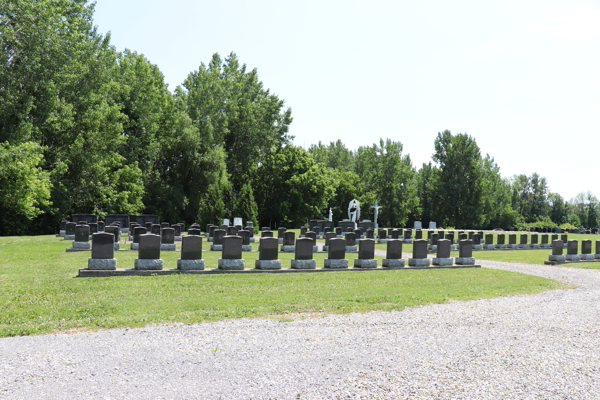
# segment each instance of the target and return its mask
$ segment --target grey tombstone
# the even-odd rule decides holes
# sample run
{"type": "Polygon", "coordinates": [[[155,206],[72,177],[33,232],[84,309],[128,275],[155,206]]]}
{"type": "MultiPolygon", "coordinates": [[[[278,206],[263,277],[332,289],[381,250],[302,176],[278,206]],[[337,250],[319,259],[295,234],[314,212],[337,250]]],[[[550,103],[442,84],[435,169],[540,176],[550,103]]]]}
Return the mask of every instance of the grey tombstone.
{"type": "Polygon", "coordinates": [[[72,247],[79,250],[89,250],[91,247],[89,241],[90,230],[88,225],[76,225],[75,232],[75,238],[72,247]]]}
{"type": "Polygon", "coordinates": [[[391,232],[391,239],[398,239],[400,238],[399,231],[398,229],[392,229],[391,232]]]}
{"type": "Polygon", "coordinates": [[[415,232],[415,240],[421,240],[422,238],[422,230],[420,229],[416,229],[415,232]]]}
{"type": "Polygon", "coordinates": [[[231,226],[227,228],[227,235],[230,236],[237,236],[238,230],[235,226],[231,226]]]}
{"type": "Polygon", "coordinates": [[[568,235],[566,234],[562,234],[561,237],[561,241],[562,239],[563,243],[567,243],[568,241],[568,235]]]}
{"type": "Polygon", "coordinates": [[[94,235],[93,234],[98,232],[98,223],[88,223],[88,225],[90,228],[90,235],[94,235]]]}
{"type": "Polygon", "coordinates": [[[105,232],[113,234],[115,242],[114,243],[114,249],[119,251],[120,247],[120,230],[118,226],[106,226],[105,228],[105,232]]]}
{"type": "Polygon", "coordinates": [[[352,231],[355,235],[356,240],[357,239],[360,239],[362,236],[362,230],[359,228],[357,228],[352,231]]]}
{"type": "MultiPolygon", "coordinates": [[[[210,228],[215,226],[212,224],[208,224],[206,225],[205,236],[208,237],[212,237],[210,228]]],[[[193,225],[192,226],[193,228],[193,225]]]]}
{"type": "Polygon", "coordinates": [[[471,239],[473,244],[473,249],[481,250],[480,238],[480,234],[476,232],[473,234],[471,239]]]}
{"type": "Polygon", "coordinates": [[[260,240],[259,253],[259,257],[255,263],[255,269],[276,270],[281,269],[281,262],[278,258],[278,248],[279,242],[278,238],[268,237],[262,237],[260,240]]]}
{"type": "Polygon", "coordinates": [[[59,233],[59,237],[64,237],[66,233],[66,224],[70,221],[62,220],[60,224],[59,233]]]}
{"type": "Polygon", "coordinates": [[[430,267],[430,261],[427,257],[428,245],[428,240],[422,239],[413,241],[413,249],[412,258],[409,258],[408,265],[412,267],[430,267]]]}
{"type": "Polygon", "coordinates": [[[157,224],[152,224],[150,232],[153,234],[158,235],[162,234],[161,233],[161,225],[157,224]]]}
{"type": "Polygon", "coordinates": [[[71,241],[75,240],[75,229],[77,225],[75,222],[67,222],[65,227],[65,231],[64,240],[67,240],[71,241]]]}
{"type": "Polygon", "coordinates": [[[336,238],[331,238],[328,242],[328,257],[324,261],[324,268],[339,269],[348,268],[348,261],[349,260],[345,259],[346,239],[336,238]]]}
{"type": "Polygon", "coordinates": [[[530,247],[528,243],[528,235],[526,234],[521,234],[520,237],[520,242],[517,248],[526,249],[530,247]]]}
{"type": "MultiPolygon", "coordinates": [[[[317,243],[316,241],[317,237],[316,233],[312,231],[307,231],[305,235],[305,238],[307,238],[311,239],[313,244],[312,251],[314,252],[318,252],[318,248],[317,243]]],[[[335,235],[335,233],[331,232],[330,233],[331,235],[335,235]]]]}
{"type": "Polygon", "coordinates": [[[412,230],[410,229],[406,229],[404,232],[404,243],[410,244],[411,242],[412,244],[412,230]]]}
{"type": "Polygon", "coordinates": [[[580,256],[578,253],[578,242],[575,240],[569,240],[567,243],[567,254],[565,257],[566,261],[571,261],[576,262],[580,261],[580,256]]]}
{"type": "Polygon", "coordinates": [[[181,241],[181,237],[182,233],[181,226],[180,224],[175,224],[170,227],[174,230],[174,240],[177,241],[181,241]]]}
{"type": "Polygon", "coordinates": [[[226,230],[220,229],[215,229],[213,232],[213,243],[211,247],[212,252],[213,251],[222,251],[223,249],[223,239],[226,235],[226,230]]]}
{"type": "Polygon", "coordinates": [[[504,234],[498,234],[497,238],[497,242],[496,247],[500,249],[505,249],[506,247],[506,242],[505,244],[506,239],[506,235],[504,234]]]}
{"type": "Polygon", "coordinates": [[[332,239],[336,238],[337,235],[333,233],[329,233],[325,235],[325,243],[323,247],[323,251],[327,252],[329,248],[329,241],[332,239]]]}
{"type": "Polygon", "coordinates": [[[138,257],[135,261],[135,269],[144,270],[162,270],[165,262],[160,258],[161,238],[159,235],[151,234],[140,235],[140,239],[138,257]]]}
{"type": "Polygon", "coordinates": [[[200,229],[193,228],[189,228],[191,229],[188,229],[188,235],[200,236],[201,234],[201,233],[200,229]]]}
{"type": "Polygon", "coordinates": [[[88,269],[99,270],[115,270],[117,265],[116,259],[114,257],[114,238],[112,234],[103,232],[92,234],[92,245],[91,258],[88,258],[88,269]]]}
{"type": "Polygon", "coordinates": [[[152,230],[152,226],[153,226],[152,222],[147,222],[146,221],[145,226],[148,232],[151,232],[152,230]]]}
{"type": "Polygon", "coordinates": [[[357,251],[356,244],[356,234],[354,233],[350,233],[350,232],[345,234],[345,243],[346,243],[345,247],[345,251],[348,252],[355,252],[357,251]]]}
{"type": "Polygon", "coordinates": [[[266,237],[273,237],[273,232],[271,231],[261,231],[261,238],[266,237]]]}
{"type": "Polygon", "coordinates": [[[549,246],[549,235],[547,234],[543,234],[541,237],[541,247],[544,248],[548,248],[549,246]]]}
{"type": "Polygon", "coordinates": [[[211,224],[208,231],[208,241],[211,242],[214,240],[214,231],[219,228],[218,227],[214,225],[211,224]]]}
{"type": "Polygon", "coordinates": [[[308,229],[306,226],[302,226],[300,229],[300,237],[304,237],[305,233],[309,230],[308,229]]]}
{"type": "MultiPolygon", "coordinates": [[[[314,243],[313,239],[308,237],[296,239],[295,250],[295,259],[291,260],[291,269],[316,269],[316,260],[313,259],[313,249],[314,243]]],[[[316,235],[313,231],[312,233],[316,235]]]]}
{"type": "Polygon", "coordinates": [[[596,255],[592,254],[592,241],[590,240],[583,240],[581,244],[581,250],[580,259],[581,261],[588,260],[594,260],[596,255]]]}
{"type": "Polygon", "coordinates": [[[403,244],[401,240],[394,240],[392,239],[387,242],[386,258],[384,259],[382,264],[384,268],[404,268],[404,261],[402,258],[402,246],[403,244]]]}
{"type": "Polygon", "coordinates": [[[202,236],[198,235],[187,235],[182,238],[181,253],[181,258],[177,260],[177,268],[181,270],[204,270],[204,261],[202,258],[202,236]]]}
{"type": "Polygon", "coordinates": [[[373,239],[374,237],[374,230],[372,228],[368,228],[366,231],[365,237],[369,239],[373,239]]]}
{"type": "Polygon", "coordinates": [[[433,259],[433,265],[442,266],[449,266],[453,265],[453,259],[450,257],[451,253],[451,241],[447,239],[438,239],[436,258],[433,259]]]}
{"type": "Polygon", "coordinates": [[[271,230],[270,227],[261,227],[261,231],[269,231],[271,230]]]}
{"type": "MultiPolygon", "coordinates": [[[[414,221],[414,225],[413,228],[417,230],[421,230],[422,228],[422,222],[420,221],[414,221]]],[[[422,238],[418,238],[416,239],[420,239],[422,238]]]]}
{"type": "Polygon", "coordinates": [[[595,243],[595,259],[600,259],[600,240],[597,240],[595,243]]]}
{"type": "Polygon", "coordinates": [[[432,236],[434,233],[434,231],[432,230],[428,230],[427,233],[427,238],[429,242],[431,242],[432,236]]]}
{"type": "Polygon", "coordinates": [[[285,231],[283,235],[283,243],[281,246],[281,251],[284,252],[295,252],[295,232],[291,231],[285,231]]]}
{"type": "Polygon", "coordinates": [[[475,234],[475,232],[471,231],[469,231],[468,234],[468,239],[471,240],[472,240],[475,234]]]}
{"type": "Polygon", "coordinates": [[[492,250],[490,249],[495,249],[495,245],[493,243],[493,234],[485,234],[485,249],[492,250]]]}
{"type": "Polygon", "coordinates": [[[473,256],[473,244],[472,240],[461,240],[459,243],[459,256],[455,260],[456,265],[475,265],[475,259],[473,256]]]}
{"type": "Polygon", "coordinates": [[[509,243],[507,247],[507,249],[516,249],[517,247],[517,243],[516,245],[517,238],[516,240],[517,235],[515,234],[509,234],[509,243]]]}
{"type": "Polygon", "coordinates": [[[336,226],[335,231],[336,236],[338,236],[342,235],[342,229],[341,227],[337,227],[336,226]]]}
{"type": "Polygon", "coordinates": [[[531,247],[536,249],[540,248],[540,246],[538,242],[539,240],[538,234],[532,234],[531,237],[531,247]]]}
{"type": "Polygon", "coordinates": [[[223,241],[222,250],[222,258],[218,260],[218,268],[224,270],[244,270],[244,260],[242,257],[242,238],[238,236],[224,236],[222,240],[223,241]]]}
{"type": "Polygon", "coordinates": [[[99,221],[97,222],[98,226],[98,232],[104,232],[105,230],[105,223],[103,221],[99,221]]]}
{"type": "Polygon", "coordinates": [[[167,228],[171,225],[167,222],[162,222],[160,225],[161,228],[167,228]]]}
{"type": "Polygon", "coordinates": [[[383,244],[387,243],[388,238],[388,234],[386,229],[381,228],[379,229],[378,230],[378,237],[379,243],[383,243],[383,244]]]}
{"type": "Polygon", "coordinates": [[[145,234],[147,234],[147,229],[143,227],[135,227],[133,230],[133,241],[131,247],[132,250],[139,250],[139,241],[140,235],[145,234]]]}
{"type": "Polygon", "coordinates": [[[252,251],[252,246],[250,243],[250,231],[246,230],[240,230],[236,233],[242,238],[242,251],[249,252],[247,251],[252,251]]]}
{"type": "Polygon", "coordinates": [[[354,260],[354,268],[377,268],[377,263],[375,257],[375,240],[367,238],[359,240],[359,245],[358,258],[354,260]]]}
{"type": "Polygon", "coordinates": [[[287,229],[284,227],[280,227],[279,229],[278,227],[278,232],[277,237],[279,240],[279,244],[283,244],[283,239],[284,233],[285,233],[287,229]]]}
{"type": "Polygon", "coordinates": [[[464,233],[460,233],[459,236],[459,241],[462,240],[468,240],[468,234],[464,233]]]}
{"type": "Polygon", "coordinates": [[[431,249],[434,253],[437,249],[437,244],[439,239],[439,235],[437,233],[433,233],[431,236],[430,242],[431,244],[431,249]]]}
{"type": "Polygon", "coordinates": [[[175,238],[175,233],[174,229],[169,227],[164,227],[166,228],[162,228],[161,237],[161,251],[174,251],[176,250],[176,246],[174,242],[175,238]]]}

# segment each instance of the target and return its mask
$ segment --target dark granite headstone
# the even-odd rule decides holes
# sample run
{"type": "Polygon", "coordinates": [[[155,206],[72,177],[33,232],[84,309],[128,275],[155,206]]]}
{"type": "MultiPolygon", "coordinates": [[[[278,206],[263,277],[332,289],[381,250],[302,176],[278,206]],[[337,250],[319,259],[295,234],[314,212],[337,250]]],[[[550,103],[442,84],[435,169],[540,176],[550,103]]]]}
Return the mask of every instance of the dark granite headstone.
{"type": "Polygon", "coordinates": [[[118,226],[106,226],[105,228],[105,232],[110,233],[112,233],[114,236],[115,243],[118,243],[120,240],[120,230],[118,226]]]}
{"type": "Polygon", "coordinates": [[[574,255],[578,254],[578,242],[575,240],[569,240],[567,243],[567,254],[570,255],[574,255]]]}
{"type": "Polygon", "coordinates": [[[478,245],[480,244],[480,238],[479,233],[473,233],[471,241],[472,239],[473,244],[478,245]]]}
{"type": "Polygon", "coordinates": [[[151,227],[151,233],[156,235],[160,235],[161,231],[161,225],[157,224],[153,224],[151,227]]]}
{"type": "Polygon", "coordinates": [[[151,234],[144,234],[140,236],[139,249],[138,259],[160,259],[160,250],[161,238],[159,235],[151,234]]]}
{"type": "Polygon", "coordinates": [[[66,220],[62,220],[60,223],[60,227],[59,230],[66,230],[66,226],[67,222],[70,222],[66,220]]]}
{"type": "Polygon", "coordinates": [[[161,228],[168,228],[170,226],[169,222],[162,222],[160,225],[161,228]]]}
{"type": "Polygon", "coordinates": [[[403,242],[400,240],[388,240],[387,245],[386,255],[386,259],[401,259],[402,257],[402,250],[403,242]]]}
{"type": "Polygon", "coordinates": [[[472,258],[473,242],[472,240],[461,240],[459,243],[459,257],[462,258],[472,258]]]}
{"type": "Polygon", "coordinates": [[[412,230],[410,229],[408,229],[404,231],[404,239],[407,240],[411,240],[412,238],[412,230]]]}
{"type": "Polygon", "coordinates": [[[237,236],[237,232],[238,230],[235,226],[231,226],[227,228],[227,235],[230,236],[237,236]]]}
{"type": "Polygon", "coordinates": [[[192,228],[191,227],[188,231],[188,235],[197,235],[197,236],[201,235],[201,233],[200,229],[192,228]]]}
{"type": "Polygon", "coordinates": [[[139,243],[139,239],[140,235],[145,234],[147,234],[147,229],[143,227],[135,227],[133,231],[133,243],[139,243]]]}
{"type": "Polygon", "coordinates": [[[562,239],[563,243],[568,243],[568,235],[566,234],[562,234],[561,237],[561,241],[562,239]]]}
{"type": "Polygon", "coordinates": [[[302,226],[300,230],[300,235],[303,236],[308,230],[309,229],[305,226],[302,226]]]}
{"type": "Polygon", "coordinates": [[[564,242],[561,240],[556,239],[552,241],[552,255],[561,255],[563,254],[564,242]]]}
{"type": "Polygon", "coordinates": [[[451,244],[450,240],[444,239],[439,239],[437,243],[437,258],[450,258],[451,250],[451,244]]]}
{"type": "MultiPolygon", "coordinates": [[[[296,240],[295,255],[295,260],[311,260],[313,257],[313,247],[314,243],[312,239],[308,237],[303,237],[305,238],[300,238],[296,240]]],[[[312,233],[316,235],[313,231],[312,233]]]]}
{"type": "Polygon", "coordinates": [[[153,226],[152,222],[147,222],[146,221],[145,226],[147,230],[147,231],[151,232],[152,230],[152,224],[153,226]]]}
{"type": "Polygon", "coordinates": [[[207,223],[205,232],[209,233],[209,236],[212,237],[210,234],[210,228],[215,226],[213,225],[215,224],[208,224],[207,223]]]}
{"type": "Polygon", "coordinates": [[[174,244],[174,239],[175,235],[174,230],[173,228],[165,227],[166,228],[162,228],[161,239],[161,243],[168,244],[174,244]]]}
{"type": "Polygon", "coordinates": [[[528,235],[526,234],[521,234],[520,237],[520,244],[527,244],[528,242],[528,235]]]}
{"type": "Polygon", "coordinates": [[[278,229],[278,236],[276,237],[280,238],[283,238],[283,236],[287,229],[285,227],[281,227],[279,228],[278,229]]]}
{"type": "Polygon", "coordinates": [[[295,232],[293,231],[286,231],[285,233],[284,231],[283,241],[283,245],[286,246],[293,246],[295,242],[295,232]]]}
{"type": "MultiPolygon", "coordinates": [[[[330,238],[328,246],[328,259],[345,259],[345,247],[347,242],[346,239],[336,238],[330,238]]],[[[352,233],[347,233],[346,236],[350,234],[355,235],[352,233]]]]}
{"type": "Polygon", "coordinates": [[[246,246],[250,245],[250,231],[246,230],[239,230],[238,232],[238,236],[242,237],[242,245],[246,246]]]}
{"type": "Polygon", "coordinates": [[[202,259],[202,237],[195,235],[190,235],[182,237],[181,255],[181,259],[188,260],[198,260],[202,259]]]}
{"type": "Polygon", "coordinates": [[[428,240],[422,239],[418,240],[413,241],[413,249],[412,258],[415,259],[423,259],[427,258],[428,240]]]}
{"type": "Polygon", "coordinates": [[[582,243],[581,254],[592,254],[592,241],[590,240],[583,240],[582,243]]]}
{"type": "Polygon", "coordinates": [[[213,244],[218,245],[222,245],[223,243],[223,239],[226,235],[226,230],[220,229],[215,229],[213,232],[213,244]]]}
{"type": "Polygon", "coordinates": [[[462,240],[468,240],[468,234],[464,233],[461,233],[459,236],[459,241],[462,240]]]}
{"type": "Polygon", "coordinates": [[[273,235],[273,232],[271,231],[263,231],[265,230],[261,231],[261,238],[266,238],[271,237],[272,239],[273,235]]]}
{"type": "Polygon", "coordinates": [[[516,244],[516,234],[509,234],[509,244],[511,245],[516,244]]]}
{"type": "Polygon", "coordinates": [[[242,238],[238,236],[224,236],[222,240],[223,242],[222,259],[242,259],[242,238]]]}
{"type": "Polygon", "coordinates": [[[505,244],[506,236],[505,234],[498,234],[497,239],[497,244],[502,245],[504,245],[505,244]]]}
{"type": "Polygon", "coordinates": [[[175,224],[170,227],[174,230],[174,236],[181,236],[181,226],[179,224],[175,224]]]}
{"type": "Polygon", "coordinates": [[[538,244],[538,234],[532,234],[531,237],[531,244],[538,244]]]}
{"type": "Polygon", "coordinates": [[[387,231],[385,229],[381,228],[379,229],[378,230],[378,235],[379,239],[387,239],[388,235],[387,231]]]}
{"type": "Polygon", "coordinates": [[[209,232],[208,230],[209,236],[210,237],[214,237],[214,231],[219,228],[218,227],[214,225],[213,225],[209,227],[209,232]]]}
{"type": "Polygon", "coordinates": [[[340,227],[336,227],[335,232],[336,235],[342,235],[342,228],[340,227]]]}
{"type": "Polygon", "coordinates": [[[416,229],[415,232],[415,239],[417,240],[421,240],[422,238],[422,230],[420,229],[416,229]]]}
{"type": "Polygon", "coordinates": [[[356,228],[351,232],[355,234],[355,238],[361,238],[362,234],[362,230],[360,228],[356,228]]]}
{"type": "Polygon", "coordinates": [[[490,245],[493,244],[493,234],[486,234],[485,237],[485,243],[486,245],[490,245]]]}
{"type": "Polygon", "coordinates": [[[105,223],[103,221],[99,221],[97,222],[98,226],[98,232],[104,232],[105,228],[105,223]]]}
{"type": "Polygon", "coordinates": [[[435,233],[431,235],[431,244],[433,245],[437,245],[439,238],[438,234],[436,233],[435,233]]]}
{"type": "Polygon", "coordinates": [[[325,235],[325,245],[328,246],[329,244],[329,240],[336,238],[336,234],[334,233],[329,233],[325,235]]]}
{"type": "Polygon", "coordinates": [[[359,246],[358,259],[374,259],[375,257],[375,241],[372,239],[363,239],[359,240],[359,246]]]}
{"type": "Polygon", "coordinates": [[[278,242],[279,244],[278,238],[270,237],[263,237],[260,239],[259,254],[259,260],[278,260],[278,242]]]}
{"type": "Polygon", "coordinates": [[[373,239],[374,237],[374,230],[372,228],[368,228],[366,231],[366,238],[373,239]]]}
{"type": "Polygon", "coordinates": [[[98,232],[98,223],[89,223],[88,225],[90,228],[90,234],[93,234],[98,232]]]}
{"type": "Polygon", "coordinates": [[[354,233],[350,233],[350,232],[345,234],[345,240],[346,246],[355,246],[356,244],[356,234],[354,233]]]}
{"type": "Polygon", "coordinates": [[[88,225],[77,225],[75,229],[75,241],[78,242],[87,242],[89,241],[90,229],[88,225]]]}
{"type": "MultiPolygon", "coordinates": [[[[307,231],[305,234],[305,238],[310,238],[313,242],[313,246],[316,246],[316,233],[312,231],[307,231]]],[[[330,233],[334,235],[335,238],[335,233],[331,232],[330,233]]]]}
{"type": "Polygon", "coordinates": [[[391,238],[394,239],[399,239],[400,237],[399,230],[397,229],[392,229],[391,232],[391,238]]]}
{"type": "Polygon", "coordinates": [[[270,227],[261,227],[261,231],[269,231],[271,230],[270,227]]]}
{"type": "Polygon", "coordinates": [[[113,234],[103,232],[92,234],[92,250],[91,254],[93,259],[114,259],[114,238],[113,234]]]}
{"type": "Polygon", "coordinates": [[[74,222],[68,222],[67,221],[65,231],[66,229],[66,235],[75,235],[75,231],[77,224],[74,222]]]}

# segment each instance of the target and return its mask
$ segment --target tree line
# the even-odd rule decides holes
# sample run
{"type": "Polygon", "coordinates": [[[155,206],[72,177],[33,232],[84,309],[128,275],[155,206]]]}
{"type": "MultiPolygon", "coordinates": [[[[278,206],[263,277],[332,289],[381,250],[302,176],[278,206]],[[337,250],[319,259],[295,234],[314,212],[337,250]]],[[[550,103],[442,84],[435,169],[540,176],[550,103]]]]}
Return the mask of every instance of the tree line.
{"type": "Polygon", "coordinates": [[[542,224],[567,224],[589,227],[596,226],[598,200],[589,192],[566,202],[558,193],[549,193],[546,179],[536,174],[502,179],[499,168],[490,156],[482,157],[474,138],[465,134],[440,133],[436,139],[434,159],[417,170],[400,142],[387,139],[351,151],[340,141],[325,144],[319,143],[306,150],[293,145],[289,129],[293,119],[290,107],[261,83],[256,69],[250,70],[232,53],[223,59],[218,53],[192,73],[171,93],[160,70],[142,55],[130,50],[119,52],[110,44],[111,35],[100,35],[93,23],[94,5],[82,0],[0,0],[0,42],[2,46],[0,79],[0,235],[53,233],[59,222],[77,211],[96,215],[154,213],[171,222],[219,223],[224,217],[239,216],[260,226],[299,227],[310,219],[326,217],[331,207],[336,221],[347,218],[347,202],[356,197],[362,204],[362,218],[370,216],[370,205],[381,204],[380,223],[387,226],[405,226],[415,220],[437,221],[439,225],[461,228],[487,228],[542,224]]]}

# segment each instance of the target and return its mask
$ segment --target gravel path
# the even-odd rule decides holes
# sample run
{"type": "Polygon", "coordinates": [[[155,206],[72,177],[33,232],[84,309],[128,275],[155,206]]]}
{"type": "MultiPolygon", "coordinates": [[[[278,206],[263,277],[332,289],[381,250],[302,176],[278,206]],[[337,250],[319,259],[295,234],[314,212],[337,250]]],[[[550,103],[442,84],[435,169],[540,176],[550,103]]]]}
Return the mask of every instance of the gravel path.
{"type": "Polygon", "coordinates": [[[561,267],[481,261],[482,266],[521,272],[557,279],[580,286],[576,289],[548,291],[537,295],[518,296],[426,306],[395,312],[299,317],[290,322],[266,319],[238,320],[192,325],[164,325],[139,328],[0,339],[0,399],[187,399],[191,398],[222,399],[508,399],[600,399],[600,271],[561,267]]]}

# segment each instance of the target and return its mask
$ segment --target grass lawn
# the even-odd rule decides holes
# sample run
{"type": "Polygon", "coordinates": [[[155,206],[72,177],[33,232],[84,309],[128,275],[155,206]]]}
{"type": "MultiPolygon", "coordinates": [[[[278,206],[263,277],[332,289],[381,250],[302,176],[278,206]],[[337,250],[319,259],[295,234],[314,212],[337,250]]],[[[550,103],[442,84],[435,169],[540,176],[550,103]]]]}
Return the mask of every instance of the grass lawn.
{"type": "MultiPolygon", "coordinates": [[[[537,293],[545,290],[564,287],[561,283],[547,279],[503,271],[474,269],[350,272],[294,274],[227,275],[179,275],[143,277],[76,278],[78,268],[86,268],[89,252],[67,253],[63,250],[72,244],[52,236],[0,238],[0,336],[26,335],[71,330],[142,326],[147,324],[176,322],[193,323],[243,317],[283,316],[296,313],[362,312],[372,310],[400,310],[406,307],[457,300],[466,300],[508,295],[537,293]]],[[[119,268],[132,268],[138,252],[116,252],[119,268]]],[[[166,268],[175,268],[178,252],[162,252],[166,268]]],[[[216,267],[220,252],[204,252],[207,269],[216,267]]],[[[258,253],[245,253],[246,267],[252,268],[258,253]]],[[[280,254],[283,266],[289,267],[292,254],[280,254]]],[[[315,256],[320,266],[326,255],[319,254],[315,256]]],[[[349,261],[357,254],[348,254],[349,261]]]]}

